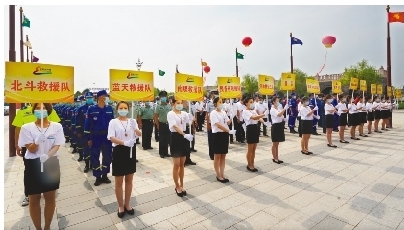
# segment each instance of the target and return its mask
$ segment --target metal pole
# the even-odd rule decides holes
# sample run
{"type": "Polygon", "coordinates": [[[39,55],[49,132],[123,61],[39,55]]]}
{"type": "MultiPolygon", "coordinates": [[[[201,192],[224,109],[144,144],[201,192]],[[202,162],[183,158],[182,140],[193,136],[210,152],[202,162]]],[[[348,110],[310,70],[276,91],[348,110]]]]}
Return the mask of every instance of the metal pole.
{"type": "MultiPolygon", "coordinates": [[[[390,24],[388,20],[387,25],[387,86],[391,86],[391,54],[390,37],[390,24]]],[[[387,14],[389,14],[390,7],[388,4],[386,8],[387,14]]],[[[392,127],[392,118],[391,116],[389,120],[390,126],[391,129],[392,127]]]]}
{"type": "MultiPolygon", "coordinates": [[[[9,61],[11,62],[15,62],[16,60],[15,39],[15,5],[10,5],[9,8],[9,61]]],[[[14,103],[10,103],[9,106],[9,157],[13,157],[16,156],[15,139],[15,129],[12,125],[12,123],[16,115],[16,104],[14,103]]]]}
{"type": "MultiPolygon", "coordinates": [[[[293,51],[292,47],[292,43],[290,39],[290,58],[291,69],[291,73],[293,73],[293,56],[292,49],[293,51]]],[[[290,38],[291,40],[292,38],[292,33],[290,33],[290,38]]]]}

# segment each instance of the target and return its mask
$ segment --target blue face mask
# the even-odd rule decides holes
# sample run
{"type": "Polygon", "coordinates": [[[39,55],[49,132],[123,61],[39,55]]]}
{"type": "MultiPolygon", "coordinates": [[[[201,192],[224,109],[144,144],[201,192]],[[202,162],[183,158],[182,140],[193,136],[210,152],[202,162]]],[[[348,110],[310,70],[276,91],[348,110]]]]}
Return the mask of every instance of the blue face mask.
{"type": "Polygon", "coordinates": [[[82,101],[81,104],[81,105],[85,105],[86,103],[86,101],[82,101]]]}
{"type": "Polygon", "coordinates": [[[105,102],[107,105],[110,101],[109,97],[105,97],[105,102]]]}
{"type": "Polygon", "coordinates": [[[183,109],[183,105],[181,104],[177,105],[176,104],[176,109],[181,111],[183,109]]]}
{"type": "Polygon", "coordinates": [[[118,110],[118,114],[121,116],[126,116],[128,114],[128,110],[118,110]]]}
{"type": "Polygon", "coordinates": [[[42,110],[42,113],[41,112],[41,110],[34,110],[34,114],[37,119],[41,119],[41,113],[42,114],[42,118],[46,118],[48,115],[47,110],[42,110]]]}
{"type": "Polygon", "coordinates": [[[92,105],[93,103],[93,98],[87,98],[86,102],[88,105],[92,105]]]}
{"type": "Polygon", "coordinates": [[[161,101],[162,103],[166,103],[167,102],[167,98],[165,97],[161,97],[161,101]]]}
{"type": "Polygon", "coordinates": [[[222,110],[224,107],[223,103],[222,105],[221,103],[219,106],[218,104],[218,109],[222,110]]]}

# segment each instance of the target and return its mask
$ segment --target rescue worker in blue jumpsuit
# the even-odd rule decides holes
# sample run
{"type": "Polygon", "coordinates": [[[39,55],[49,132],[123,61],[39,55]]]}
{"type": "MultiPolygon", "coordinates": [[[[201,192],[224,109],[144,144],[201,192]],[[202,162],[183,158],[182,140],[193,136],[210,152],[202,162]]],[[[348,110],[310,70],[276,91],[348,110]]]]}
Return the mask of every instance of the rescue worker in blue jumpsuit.
{"type": "Polygon", "coordinates": [[[61,110],[61,117],[63,121],[63,128],[65,139],[66,139],[65,143],[69,143],[70,142],[69,133],[69,128],[70,120],[67,115],[67,110],[68,110],[70,106],[69,104],[65,104],[61,110]]]}
{"type": "MultiPolygon", "coordinates": [[[[333,130],[334,132],[338,132],[339,130],[338,131],[339,123],[339,115],[336,113],[334,113],[334,123],[333,130]]],[[[333,99],[332,103],[331,103],[334,107],[338,105],[338,102],[337,95],[335,92],[333,95],[333,99]]]]}
{"type": "Polygon", "coordinates": [[[68,130],[68,134],[70,142],[70,147],[73,148],[74,151],[75,147],[75,141],[72,134],[73,134],[72,129],[72,122],[74,106],[77,100],[77,98],[74,98],[74,102],[70,105],[69,106],[66,110],[67,124],[68,130]]]}
{"type": "MultiPolygon", "coordinates": [[[[313,114],[313,121],[312,134],[315,135],[322,135],[317,132],[317,126],[319,118],[318,110],[315,110],[313,114]]],[[[311,108],[315,108],[317,106],[321,103],[319,100],[314,97],[314,94],[310,94],[310,102],[309,104],[311,108]]]]}
{"type": "Polygon", "coordinates": [[[78,143],[81,148],[79,151],[80,156],[78,160],[78,161],[82,161],[84,158],[85,164],[84,173],[87,173],[90,169],[91,168],[90,163],[90,148],[88,145],[86,138],[84,138],[84,128],[86,116],[89,107],[94,105],[93,104],[93,95],[90,91],[85,94],[85,104],[79,107],[77,112],[76,123],[76,130],[78,137],[78,143]]]}
{"type": "Polygon", "coordinates": [[[83,104],[85,98],[84,96],[80,96],[79,98],[78,96],[78,102],[75,108],[74,112],[74,116],[72,120],[72,128],[76,144],[76,148],[78,153],[79,153],[79,160],[77,161],[82,161],[82,154],[80,154],[82,151],[82,147],[80,144],[80,140],[78,136],[77,129],[78,114],[78,110],[83,104]]]}
{"type": "Polygon", "coordinates": [[[294,134],[299,133],[295,131],[295,127],[296,119],[298,114],[296,98],[296,94],[294,93],[291,94],[291,100],[290,98],[288,103],[289,107],[288,112],[289,117],[288,122],[288,126],[290,130],[290,133],[294,134]]]}
{"type": "Polygon", "coordinates": [[[86,117],[84,128],[84,133],[91,151],[91,163],[93,174],[96,178],[94,185],[98,186],[102,183],[111,183],[107,176],[110,171],[110,167],[112,160],[112,143],[107,137],[109,123],[114,117],[113,112],[113,108],[108,105],[109,99],[107,92],[104,90],[102,90],[97,93],[97,105],[91,106],[89,107],[87,112],[86,117]],[[99,155],[100,157],[100,151],[102,151],[102,164],[100,164],[99,155]]]}
{"type": "Polygon", "coordinates": [[[76,122],[77,110],[80,105],[81,105],[81,101],[85,99],[83,98],[85,97],[82,96],[78,97],[73,108],[72,113],[71,123],[72,131],[71,129],[73,144],[74,148],[72,152],[73,153],[77,153],[79,152],[78,147],[78,140],[76,130],[76,122]]]}

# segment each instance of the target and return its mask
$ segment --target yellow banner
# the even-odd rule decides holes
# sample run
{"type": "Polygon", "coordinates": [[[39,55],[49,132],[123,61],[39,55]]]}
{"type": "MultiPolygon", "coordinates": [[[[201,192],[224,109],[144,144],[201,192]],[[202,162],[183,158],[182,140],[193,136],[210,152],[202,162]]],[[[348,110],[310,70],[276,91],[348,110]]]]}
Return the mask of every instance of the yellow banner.
{"type": "Polygon", "coordinates": [[[308,94],[309,93],[319,94],[321,92],[320,89],[319,83],[318,80],[312,79],[306,79],[306,85],[308,94]]]}
{"type": "Polygon", "coordinates": [[[359,80],[356,78],[351,78],[350,83],[350,85],[349,89],[353,90],[357,90],[358,88],[359,80]]]}
{"type": "Polygon", "coordinates": [[[275,81],[273,77],[272,76],[262,75],[258,75],[258,76],[259,94],[264,95],[273,95],[275,92],[274,87],[275,81]]]}
{"type": "Polygon", "coordinates": [[[281,84],[280,88],[281,90],[285,90],[289,91],[291,90],[295,90],[295,83],[296,75],[291,73],[282,73],[281,78],[281,84]]]}
{"type": "Polygon", "coordinates": [[[28,102],[33,103],[53,103],[68,102],[70,103],[74,101],[74,68],[75,67],[36,63],[16,62],[5,62],[5,102],[10,103],[24,103],[28,102]]]}
{"type": "Polygon", "coordinates": [[[387,86],[387,96],[391,97],[392,95],[392,90],[391,86],[387,86]]]}
{"type": "Polygon", "coordinates": [[[339,81],[333,80],[332,83],[332,92],[335,93],[342,93],[342,83],[339,81]]]}
{"type": "Polygon", "coordinates": [[[360,90],[363,91],[367,91],[367,85],[366,80],[360,80],[360,90]]]}
{"type": "Polygon", "coordinates": [[[375,84],[371,84],[371,94],[377,94],[377,85],[375,84]]]}
{"type": "Polygon", "coordinates": [[[240,78],[236,77],[217,77],[218,88],[219,94],[221,98],[240,98],[242,95],[241,89],[240,78]]]}
{"type": "Polygon", "coordinates": [[[153,72],[149,72],[129,70],[124,70],[110,69],[110,99],[113,101],[150,101],[154,100],[154,87],[153,72]]]}
{"type": "Polygon", "coordinates": [[[395,97],[400,100],[401,100],[402,96],[402,91],[400,89],[396,89],[395,92],[395,97]]]}
{"type": "Polygon", "coordinates": [[[189,75],[180,73],[176,73],[175,94],[176,99],[195,101],[199,101],[203,99],[203,78],[198,76],[189,75]]]}
{"type": "Polygon", "coordinates": [[[382,95],[383,93],[383,86],[381,85],[377,85],[377,94],[382,95]]]}

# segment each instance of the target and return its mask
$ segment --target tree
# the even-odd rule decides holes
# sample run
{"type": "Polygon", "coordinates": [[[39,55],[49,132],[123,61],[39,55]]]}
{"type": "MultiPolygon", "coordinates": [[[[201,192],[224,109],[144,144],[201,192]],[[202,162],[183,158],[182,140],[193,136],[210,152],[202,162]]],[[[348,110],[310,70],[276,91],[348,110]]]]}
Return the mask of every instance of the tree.
{"type": "Polygon", "coordinates": [[[83,94],[79,91],[75,91],[77,92],[74,94],[75,99],[76,98],[82,95],[83,94]]]}
{"type": "Polygon", "coordinates": [[[245,91],[248,95],[253,96],[258,90],[258,80],[257,76],[252,75],[248,74],[245,74],[243,77],[241,84],[245,91]]]}
{"type": "MultiPolygon", "coordinates": [[[[305,95],[309,94],[307,92],[306,79],[314,79],[314,77],[310,76],[309,76],[304,72],[301,70],[297,68],[296,67],[293,71],[293,72],[296,76],[295,83],[295,90],[294,92],[298,95],[305,95]]],[[[278,89],[279,91],[281,82],[279,79],[276,84],[275,89],[278,89]]],[[[285,95],[286,95],[286,91],[282,91],[285,95]]],[[[291,93],[293,92],[289,92],[289,94],[291,93]]]]}
{"type": "Polygon", "coordinates": [[[81,92],[84,94],[90,91],[87,87],[86,89],[85,89],[81,92]]]}
{"type": "Polygon", "coordinates": [[[154,90],[154,97],[157,97],[161,91],[159,88],[155,87],[154,90]]]}
{"type": "Polygon", "coordinates": [[[369,89],[371,84],[378,84],[382,83],[382,77],[378,72],[376,68],[372,66],[370,66],[367,60],[363,59],[363,60],[359,62],[355,65],[351,65],[349,68],[345,68],[343,75],[340,80],[342,85],[345,86],[349,86],[351,77],[357,78],[360,80],[366,80],[366,82],[369,89]]]}

